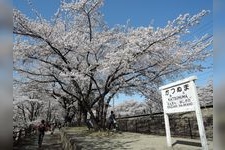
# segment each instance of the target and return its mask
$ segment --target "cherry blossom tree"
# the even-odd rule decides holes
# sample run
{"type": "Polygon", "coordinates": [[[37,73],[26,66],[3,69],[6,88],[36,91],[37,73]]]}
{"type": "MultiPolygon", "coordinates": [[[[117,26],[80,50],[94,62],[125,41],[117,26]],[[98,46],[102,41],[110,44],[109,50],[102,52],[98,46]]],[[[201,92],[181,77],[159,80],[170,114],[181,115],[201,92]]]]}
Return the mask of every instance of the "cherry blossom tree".
{"type": "Polygon", "coordinates": [[[28,127],[31,123],[39,118],[41,114],[40,112],[41,112],[44,106],[44,103],[39,98],[36,94],[30,91],[26,91],[26,93],[24,93],[25,89],[23,88],[26,86],[19,85],[22,87],[14,87],[13,98],[13,105],[14,109],[13,110],[14,112],[13,117],[13,121],[14,127],[20,128],[24,127],[28,127]]]}
{"type": "MultiPolygon", "coordinates": [[[[149,95],[151,96],[146,96],[147,100],[146,98],[145,102],[140,102],[136,100],[127,100],[117,105],[113,108],[109,108],[110,112],[112,109],[117,115],[117,117],[132,116],[145,114],[149,114],[154,113],[163,112],[162,100],[161,95],[159,89],[158,91],[154,91],[154,92],[149,95]]],[[[212,105],[213,103],[213,81],[211,80],[209,80],[207,84],[199,87],[197,87],[197,90],[200,103],[201,106],[205,106],[212,105]]]]}
{"type": "MultiPolygon", "coordinates": [[[[139,102],[136,100],[127,100],[115,106],[114,108],[110,107],[109,110],[112,110],[114,111],[117,117],[132,116],[145,114],[149,114],[151,110],[149,108],[147,104],[143,102],[139,102]]],[[[110,115],[110,111],[109,111],[108,115],[110,115]]]]}
{"type": "Polygon", "coordinates": [[[197,88],[199,99],[200,105],[203,106],[213,105],[213,81],[211,80],[209,80],[207,84],[203,86],[197,88]]]}
{"type": "Polygon", "coordinates": [[[13,23],[14,43],[14,70],[37,84],[55,84],[52,90],[56,89],[71,97],[73,101],[77,101],[84,111],[89,112],[93,119],[96,128],[104,127],[109,103],[114,96],[119,93],[133,94],[138,92],[148,95],[166,80],[171,79],[175,79],[187,71],[191,72],[200,71],[206,69],[202,62],[211,56],[212,52],[209,48],[212,43],[212,37],[206,34],[198,39],[187,41],[182,41],[182,36],[188,34],[190,28],[200,23],[201,19],[210,12],[204,10],[195,15],[185,14],[180,16],[172,21],[168,21],[168,23],[165,27],[155,28],[153,26],[141,27],[116,26],[112,28],[108,27],[99,8],[103,5],[103,0],[78,0],[80,1],[62,2],[59,9],[50,21],[38,16],[36,20],[29,18],[18,10],[14,9],[13,13],[14,25],[13,23]],[[97,106],[95,115],[92,111],[93,106],[97,106]]]}
{"type": "Polygon", "coordinates": [[[33,124],[37,125],[43,119],[47,121],[48,122],[53,122],[60,119],[62,116],[62,110],[60,110],[59,104],[57,100],[56,100],[51,96],[52,95],[47,93],[46,88],[41,87],[41,85],[34,82],[27,82],[23,83],[21,82],[15,81],[14,85],[13,100],[13,113],[14,111],[13,120],[13,126],[19,128],[26,128],[30,125],[33,124]]]}

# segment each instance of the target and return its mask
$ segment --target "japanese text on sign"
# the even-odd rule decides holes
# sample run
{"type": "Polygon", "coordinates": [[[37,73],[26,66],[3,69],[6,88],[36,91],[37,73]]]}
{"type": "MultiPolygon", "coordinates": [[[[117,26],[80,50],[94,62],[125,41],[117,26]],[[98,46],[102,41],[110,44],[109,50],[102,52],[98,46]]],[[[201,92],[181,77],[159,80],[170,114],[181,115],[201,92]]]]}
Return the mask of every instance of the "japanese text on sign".
{"type": "Polygon", "coordinates": [[[163,89],[162,88],[163,103],[164,111],[168,113],[172,113],[188,111],[194,111],[194,101],[192,95],[193,95],[191,91],[192,91],[190,86],[189,82],[185,82],[187,83],[184,83],[176,85],[163,89]]]}

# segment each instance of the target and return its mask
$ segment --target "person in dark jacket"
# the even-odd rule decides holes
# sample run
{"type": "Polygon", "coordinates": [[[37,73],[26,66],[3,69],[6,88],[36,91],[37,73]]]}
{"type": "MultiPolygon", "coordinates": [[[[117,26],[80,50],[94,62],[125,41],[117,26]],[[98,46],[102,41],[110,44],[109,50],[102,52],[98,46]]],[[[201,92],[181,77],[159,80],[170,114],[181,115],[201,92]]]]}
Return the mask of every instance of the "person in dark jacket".
{"type": "Polygon", "coordinates": [[[110,131],[111,127],[112,125],[115,130],[116,126],[116,122],[115,115],[113,111],[112,110],[109,118],[109,124],[108,128],[110,131]]]}
{"type": "Polygon", "coordinates": [[[44,120],[42,120],[40,125],[38,127],[39,134],[38,135],[38,146],[41,147],[42,145],[43,140],[45,133],[45,132],[47,129],[46,125],[44,120]]]}

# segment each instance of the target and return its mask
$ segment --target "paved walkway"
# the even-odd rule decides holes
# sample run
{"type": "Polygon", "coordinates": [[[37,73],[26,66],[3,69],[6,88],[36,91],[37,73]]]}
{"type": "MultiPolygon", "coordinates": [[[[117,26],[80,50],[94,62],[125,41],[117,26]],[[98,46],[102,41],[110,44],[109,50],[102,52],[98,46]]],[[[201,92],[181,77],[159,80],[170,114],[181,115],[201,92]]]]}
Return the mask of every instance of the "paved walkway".
{"type": "Polygon", "coordinates": [[[58,131],[57,131],[52,135],[51,136],[50,132],[46,132],[45,137],[44,135],[43,143],[41,148],[38,148],[38,136],[36,135],[31,136],[24,139],[23,139],[19,145],[13,148],[13,150],[62,150],[60,140],[60,136],[58,131]]]}

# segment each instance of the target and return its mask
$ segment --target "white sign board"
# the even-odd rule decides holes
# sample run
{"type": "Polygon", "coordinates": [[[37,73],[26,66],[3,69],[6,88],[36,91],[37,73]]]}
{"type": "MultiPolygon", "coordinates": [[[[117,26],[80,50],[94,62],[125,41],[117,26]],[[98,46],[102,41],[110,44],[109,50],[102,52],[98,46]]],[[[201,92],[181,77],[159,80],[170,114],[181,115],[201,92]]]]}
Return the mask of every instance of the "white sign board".
{"type": "Polygon", "coordinates": [[[189,82],[187,81],[181,81],[183,82],[178,81],[180,82],[175,82],[175,84],[171,85],[169,83],[169,86],[167,85],[160,88],[162,93],[162,98],[163,102],[164,112],[169,113],[176,113],[181,112],[194,111],[195,109],[194,105],[195,101],[194,97],[193,96],[194,94],[191,86],[189,82]]]}
{"type": "Polygon", "coordinates": [[[205,134],[204,125],[203,123],[201,111],[199,103],[198,98],[196,87],[194,81],[198,78],[194,76],[163,86],[159,88],[161,90],[163,103],[164,114],[166,133],[168,146],[171,147],[172,145],[171,141],[171,137],[169,123],[169,118],[168,114],[175,113],[191,111],[195,111],[198,123],[198,125],[200,136],[202,147],[204,150],[208,150],[207,142],[205,134]]]}

